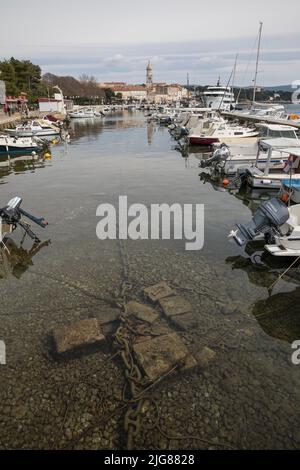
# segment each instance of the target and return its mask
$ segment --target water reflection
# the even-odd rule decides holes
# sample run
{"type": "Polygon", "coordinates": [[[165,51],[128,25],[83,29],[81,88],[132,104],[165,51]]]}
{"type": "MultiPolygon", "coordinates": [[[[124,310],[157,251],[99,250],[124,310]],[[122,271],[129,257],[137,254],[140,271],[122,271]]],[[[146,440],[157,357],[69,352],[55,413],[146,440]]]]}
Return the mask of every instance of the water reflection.
{"type": "Polygon", "coordinates": [[[50,244],[50,240],[43,242],[38,243],[34,243],[30,249],[24,249],[22,241],[19,245],[12,238],[8,238],[3,242],[1,243],[0,250],[0,279],[6,279],[12,276],[18,279],[20,279],[24,273],[28,270],[29,267],[33,266],[33,258],[37,253],[50,244]]]}
{"type": "Polygon", "coordinates": [[[267,288],[267,295],[265,299],[256,301],[252,308],[252,313],[266,334],[275,338],[291,342],[300,338],[300,319],[299,314],[300,286],[291,292],[275,293],[275,284],[284,273],[283,282],[294,285],[300,284],[300,271],[299,266],[291,269],[286,273],[287,264],[287,260],[274,257],[263,251],[263,243],[254,242],[248,244],[246,248],[248,257],[240,255],[226,258],[226,263],[232,267],[232,270],[240,270],[247,274],[249,282],[255,286],[267,288]]]}
{"type": "Polygon", "coordinates": [[[239,180],[233,181],[229,187],[224,187],[223,181],[223,177],[218,173],[211,171],[202,171],[199,175],[200,181],[204,184],[210,184],[212,188],[216,191],[223,192],[227,192],[242,202],[242,204],[250,210],[253,215],[257,209],[263,202],[267,201],[276,196],[276,192],[272,191],[268,191],[265,189],[259,189],[251,188],[247,186],[239,186],[239,180]]]}
{"type": "Polygon", "coordinates": [[[43,155],[21,155],[12,157],[9,155],[1,156],[0,161],[0,184],[6,183],[5,178],[12,173],[16,174],[20,174],[29,171],[34,172],[38,168],[44,168],[47,162],[51,159],[51,153],[47,153],[43,155]]]}
{"type": "Polygon", "coordinates": [[[150,119],[147,123],[147,137],[148,145],[151,146],[152,144],[153,138],[155,127],[155,123],[151,120],[150,119]]]}
{"type": "Polygon", "coordinates": [[[238,199],[242,201],[243,205],[244,205],[254,214],[259,206],[264,202],[269,200],[274,197],[276,197],[276,192],[272,191],[267,191],[264,189],[259,189],[251,188],[247,186],[242,186],[239,188],[228,189],[229,193],[238,199]]]}
{"type": "Polygon", "coordinates": [[[71,137],[71,142],[77,141],[85,137],[94,137],[95,141],[99,135],[103,133],[104,130],[113,129],[126,129],[131,128],[144,127],[145,123],[141,119],[137,119],[135,115],[127,111],[122,112],[116,112],[112,114],[109,114],[104,117],[100,118],[80,119],[72,119],[70,125],[69,129],[71,137]],[[124,120],[124,114],[126,118],[124,120]]]}
{"type": "MultiPolygon", "coordinates": [[[[262,251],[264,243],[262,242],[251,242],[246,247],[248,257],[240,255],[226,258],[226,264],[231,265],[232,270],[241,270],[247,273],[248,277],[250,283],[259,287],[265,287],[270,293],[270,288],[279,277],[281,275],[285,272],[288,264],[286,260],[275,257],[264,251],[262,251]]],[[[300,272],[298,267],[290,270],[285,274],[284,279],[285,282],[290,282],[294,284],[300,284],[300,272]]]]}
{"type": "Polygon", "coordinates": [[[178,141],[177,140],[175,148],[173,149],[179,152],[183,158],[189,158],[191,155],[200,161],[202,160],[210,157],[212,153],[212,148],[210,147],[204,146],[189,146],[187,142],[185,141],[178,141]]]}
{"type": "Polygon", "coordinates": [[[275,338],[286,341],[290,343],[300,338],[300,319],[299,314],[300,292],[300,287],[296,287],[294,291],[290,292],[278,293],[267,297],[266,299],[257,301],[254,305],[252,312],[255,317],[266,334],[275,338]]]}

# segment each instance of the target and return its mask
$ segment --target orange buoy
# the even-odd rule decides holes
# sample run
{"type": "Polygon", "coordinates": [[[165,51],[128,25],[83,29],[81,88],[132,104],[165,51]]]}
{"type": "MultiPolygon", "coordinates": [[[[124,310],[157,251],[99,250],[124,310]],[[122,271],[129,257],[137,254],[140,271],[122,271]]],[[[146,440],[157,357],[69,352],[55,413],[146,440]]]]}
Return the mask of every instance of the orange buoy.
{"type": "Polygon", "coordinates": [[[300,117],[296,114],[290,114],[289,117],[290,120],[298,120],[299,118],[300,117]]]}
{"type": "Polygon", "coordinates": [[[230,182],[229,180],[225,178],[223,181],[223,185],[226,186],[227,186],[231,183],[230,182]]]}
{"type": "Polygon", "coordinates": [[[287,193],[283,193],[281,197],[281,200],[285,203],[287,203],[289,200],[289,194],[287,193]]]}

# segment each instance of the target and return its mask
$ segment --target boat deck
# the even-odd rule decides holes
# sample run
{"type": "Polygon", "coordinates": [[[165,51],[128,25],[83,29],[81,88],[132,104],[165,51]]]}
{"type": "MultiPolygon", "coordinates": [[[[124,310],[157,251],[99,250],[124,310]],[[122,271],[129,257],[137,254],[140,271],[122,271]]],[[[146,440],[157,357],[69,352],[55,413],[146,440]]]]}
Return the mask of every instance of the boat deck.
{"type": "Polygon", "coordinates": [[[287,125],[292,126],[300,130],[300,122],[295,121],[291,120],[289,121],[270,117],[250,115],[246,115],[242,113],[234,112],[225,112],[225,111],[220,114],[228,119],[238,119],[241,121],[243,121],[255,123],[265,123],[270,124],[287,125]]]}

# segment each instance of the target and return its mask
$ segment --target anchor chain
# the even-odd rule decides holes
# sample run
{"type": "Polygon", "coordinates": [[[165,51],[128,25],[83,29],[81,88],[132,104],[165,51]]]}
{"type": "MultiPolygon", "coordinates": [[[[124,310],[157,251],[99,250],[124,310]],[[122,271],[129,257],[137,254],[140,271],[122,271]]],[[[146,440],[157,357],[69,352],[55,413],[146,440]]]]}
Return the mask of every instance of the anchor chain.
{"type": "Polygon", "coordinates": [[[133,287],[130,281],[130,275],[128,257],[123,240],[119,240],[119,247],[122,266],[122,282],[120,288],[118,303],[124,313],[120,317],[122,324],[118,329],[114,336],[116,347],[121,351],[120,355],[125,367],[125,371],[126,383],[123,392],[123,399],[128,405],[124,420],[124,430],[127,435],[127,449],[131,451],[134,447],[134,441],[140,432],[141,428],[141,412],[146,398],[138,398],[143,391],[145,386],[148,382],[143,378],[143,374],[134,360],[133,351],[133,344],[135,339],[139,334],[134,325],[130,320],[127,314],[126,304],[129,299],[128,293],[133,287]],[[128,395],[126,398],[126,388],[128,388],[128,395]]]}

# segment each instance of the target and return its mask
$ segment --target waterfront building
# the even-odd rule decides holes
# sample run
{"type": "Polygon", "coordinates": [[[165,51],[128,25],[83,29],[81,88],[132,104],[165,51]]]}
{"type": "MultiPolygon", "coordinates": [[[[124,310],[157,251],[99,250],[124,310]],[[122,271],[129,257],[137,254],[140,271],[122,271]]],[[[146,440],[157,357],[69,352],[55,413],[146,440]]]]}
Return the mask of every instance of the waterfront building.
{"type": "Polygon", "coordinates": [[[119,93],[122,97],[122,99],[126,101],[131,100],[142,101],[147,99],[147,89],[145,85],[125,85],[121,86],[116,86],[113,90],[117,96],[119,93]]]}
{"type": "Polygon", "coordinates": [[[124,82],[103,82],[99,84],[99,88],[108,89],[116,90],[114,89],[117,88],[121,87],[126,86],[126,83],[124,82]]]}

